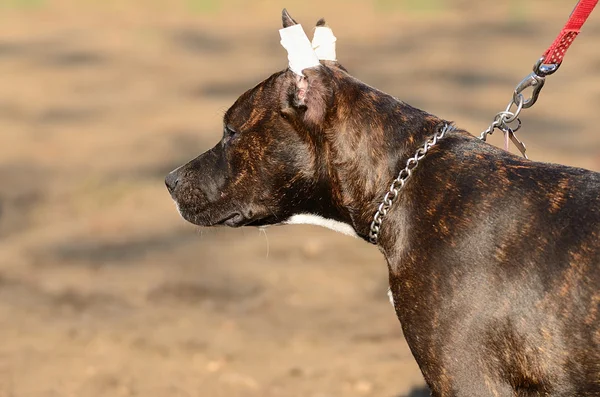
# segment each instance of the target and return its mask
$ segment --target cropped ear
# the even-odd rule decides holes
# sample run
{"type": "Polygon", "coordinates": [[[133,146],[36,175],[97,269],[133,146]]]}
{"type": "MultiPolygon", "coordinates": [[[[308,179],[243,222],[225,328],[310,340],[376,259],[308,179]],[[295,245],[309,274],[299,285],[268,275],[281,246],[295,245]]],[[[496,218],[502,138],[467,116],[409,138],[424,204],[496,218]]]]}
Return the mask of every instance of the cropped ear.
{"type": "MultiPolygon", "coordinates": [[[[321,64],[312,44],[309,40],[301,26],[290,16],[286,9],[282,10],[282,20],[284,28],[279,31],[281,38],[281,43],[288,53],[289,68],[285,75],[287,88],[283,90],[284,94],[282,112],[313,127],[318,127],[324,120],[328,109],[332,104],[333,100],[332,87],[332,71],[321,64]]],[[[325,44],[332,40],[324,40],[325,44]]],[[[318,28],[329,30],[328,28],[318,28]]]]}
{"type": "Polygon", "coordinates": [[[282,20],[283,28],[286,28],[297,24],[297,23],[290,15],[287,10],[287,9],[284,8],[282,11],[282,20]]]}
{"type": "Polygon", "coordinates": [[[328,26],[323,18],[318,21],[314,30],[314,33],[311,45],[319,60],[324,61],[337,61],[336,52],[336,43],[337,39],[333,33],[332,29],[328,26]]]}
{"type": "Polygon", "coordinates": [[[326,118],[328,112],[333,106],[334,93],[333,84],[333,72],[328,68],[323,66],[319,66],[302,70],[305,76],[298,75],[290,71],[287,72],[288,82],[288,88],[284,106],[284,112],[288,113],[292,113],[299,117],[303,122],[312,127],[317,127],[322,125],[326,118]]]}
{"type": "Polygon", "coordinates": [[[339,68],[345,71],[348,71],[337,61],[336,48],[336,43],[337,39],[333,33],[332,29],[327,24],[324,18],[320,18],[316,24],[312,41],[311,43],[312,47],[321,63],[329,67],[339,68]]]}

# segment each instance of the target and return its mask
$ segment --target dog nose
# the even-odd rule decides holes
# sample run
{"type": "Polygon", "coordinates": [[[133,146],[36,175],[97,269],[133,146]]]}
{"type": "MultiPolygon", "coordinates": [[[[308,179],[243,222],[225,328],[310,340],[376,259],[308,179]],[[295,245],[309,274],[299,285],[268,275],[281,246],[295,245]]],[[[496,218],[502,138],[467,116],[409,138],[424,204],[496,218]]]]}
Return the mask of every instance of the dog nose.
{"type": "Polygon", "coordinates": [[[169,173],[165,179],[165,184],[169,192],[172,193],[175,189],[177,185],[179,180],[179,176],[177,172],[173,171],[173,172],[169,173]]]}

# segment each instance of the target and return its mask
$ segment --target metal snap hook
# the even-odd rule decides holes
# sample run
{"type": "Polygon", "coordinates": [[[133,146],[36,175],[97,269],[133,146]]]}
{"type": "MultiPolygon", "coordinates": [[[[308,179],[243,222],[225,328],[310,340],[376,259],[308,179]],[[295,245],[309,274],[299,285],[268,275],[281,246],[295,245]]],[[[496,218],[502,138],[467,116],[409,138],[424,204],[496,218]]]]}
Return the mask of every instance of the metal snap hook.
{"type": "Polygon", "coordinates": [[[539,94],[545,83],[545,77],[542,77],[534,73],[532,73],[521,81],[516,88],[513,94],[513,101],[516,105],[520,103],[520,97],[524,99],[522,104],[522,108],[528,108],[534,105],[538,98],[539,94]],[[525,99],[522,92],[531,87],[534,87],[530,98],[525,99]]]}

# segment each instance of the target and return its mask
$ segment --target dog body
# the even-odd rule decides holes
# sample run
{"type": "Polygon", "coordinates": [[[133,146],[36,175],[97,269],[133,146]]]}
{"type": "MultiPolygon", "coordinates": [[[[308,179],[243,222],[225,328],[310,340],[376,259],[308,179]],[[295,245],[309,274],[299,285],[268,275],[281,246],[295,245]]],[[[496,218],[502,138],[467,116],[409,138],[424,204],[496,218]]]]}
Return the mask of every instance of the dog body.
{"type": "Polygon", "coordinates": [[[427,157],[402,194],[384,225],[381,244],[390,268],[390,284],[396,311],[406,338],[434,394],[442,396],[546,396],[600,396],[600,335],[598,325],[600,267],[600,175],[589,171],[522,160],[461,133],[446,137],[427,157]]]}
{"type": "MultiPolygon", "coordinates": [[[[406,184],[382,224],[378,245],[387,260],[393,302],[407,341],[434,396],[600,396],[600,329],[598,325],[600,298],[600,174],[581,169],[528,161],[486,144],[463,130],[451,131],[428,152],[406,184]]],[[[183,218],[197,225],[253,226],[313,222],[368,240],[372,219],[386,191],[407,160],[447,122],[414,108],[353,78],[337,62],[325,61],[319,66],[305,70],[301,78],[289,70],[278,72],[242,95],[225,114],[223,138],[214,148],[169,174],[166,182],[183,218]]]]}

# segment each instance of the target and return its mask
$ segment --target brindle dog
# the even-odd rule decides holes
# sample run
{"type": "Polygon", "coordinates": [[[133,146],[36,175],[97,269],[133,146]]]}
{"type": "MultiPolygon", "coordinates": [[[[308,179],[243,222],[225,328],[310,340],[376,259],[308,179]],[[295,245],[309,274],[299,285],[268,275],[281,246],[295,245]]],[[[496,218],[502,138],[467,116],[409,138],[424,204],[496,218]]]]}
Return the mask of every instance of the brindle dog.
{"type": "MultiPolygon", "coordinates": [[[[387,261],[393,302],[407,341],[434,396],[600,396],[600,290],[600,174],[582,169],[525,160],[485,143],[458,128],[439,142],[422,160],[383,222],[378,244],[387,261]]],[[[305,78],[299,79],[289,70],[279,71],[242,95],[225,114],[223,137],[215,147],[169,174],[165,182],[183,217],[196,225],[256,226],[289,223],[307,219],[348,231],[367,241],[373,216],[392,180],[418,148],[447,122],[400,101],[353,78],[339,63],[328,61],[304,71],[305,78]]],[[[296,22],[284,11],[284,28],[296,22]]]]}

